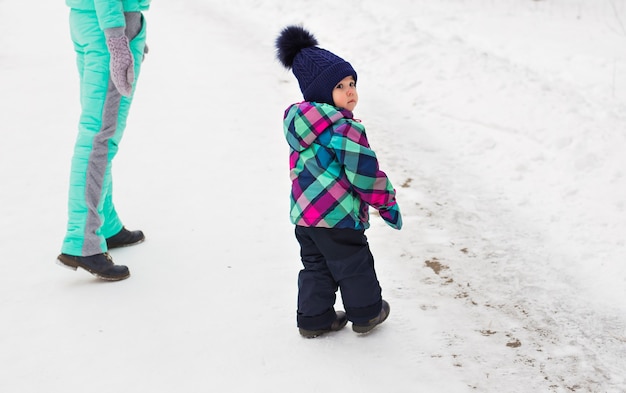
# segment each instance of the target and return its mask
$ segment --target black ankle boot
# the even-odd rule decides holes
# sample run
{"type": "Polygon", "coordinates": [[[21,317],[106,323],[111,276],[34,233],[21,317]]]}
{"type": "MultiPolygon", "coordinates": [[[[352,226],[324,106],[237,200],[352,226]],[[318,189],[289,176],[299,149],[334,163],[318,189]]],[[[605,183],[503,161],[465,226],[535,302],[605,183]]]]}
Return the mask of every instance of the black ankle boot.
{"type": "Polygon", "coordinates": [[[73,256],[65,254],[60,254],[57,259],[58,263],[73,270],[77,270],[78,267],[82,268],[100,279],[112,281],[118,281],[128,278],[130,275],[129,269],[125,266],[121,265],[115,265],[112,259],[108,253],[107,253],[90,256],[73,256]]]}
{"type": "Polygon", "coordinates": [[[117,234],[106,239],[108,249],[123,247],[134,245],[143,242],[145,239],[143,232],[139,230],[133,231],[129,231],[124,227],[117,234]]]}

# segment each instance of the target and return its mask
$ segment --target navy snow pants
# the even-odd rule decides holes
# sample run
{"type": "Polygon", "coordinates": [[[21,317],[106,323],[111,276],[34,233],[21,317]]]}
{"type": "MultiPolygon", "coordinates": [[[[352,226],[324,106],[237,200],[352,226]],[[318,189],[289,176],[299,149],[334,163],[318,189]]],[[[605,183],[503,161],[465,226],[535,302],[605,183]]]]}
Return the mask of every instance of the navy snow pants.
{"type": "Polygon", "coordinates": [[[381,290],[375,271],[373,257],[363,230],[295,226],[295,235],[301,247],[301,258],[304,268],[300,272],[298,278],[298,302],[297,319],[298,327],[310,330],[324,329],[329,328],[336,316],[334,308],[337,288],[341,289],[341,295],[348,320],[357,324],[365,324],[380,313],[382,306],[381,290]]]}

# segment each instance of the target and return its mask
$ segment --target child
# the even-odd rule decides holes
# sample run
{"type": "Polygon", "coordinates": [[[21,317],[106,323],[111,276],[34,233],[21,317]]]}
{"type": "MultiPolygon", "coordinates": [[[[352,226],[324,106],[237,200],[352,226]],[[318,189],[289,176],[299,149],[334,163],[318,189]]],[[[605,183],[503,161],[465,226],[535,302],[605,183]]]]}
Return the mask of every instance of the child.
{"type": "Polygon", "coordinates": [[[115,155],[125,127],[134,87],[146,46],[145,23],[141,12],[149,8],[150,0],[65,0],[70,9],[71,36],[74,43],[80,80],[81,104],[82,110],[71,170],[68,208],[69,212],[67,231],[58,260],[60,264],[75,270],[80,267],[101,279],[115,281],[127,278],[130,274],[126,266],[114,264],[107,250],[112,248],[132,245],[144,241],[144,234],[140,231],[130,231],[125,228],[117,214],[112,201],[111,161],[115,155]]]}
{"type": "Polygon", "coordinates": [[[291,68],[298,81],[305,101],[291,105],[284,114],[284,131],[290,148],[291,206],[291,220],[296,225],[295,234],[301,248],[301,257],[304,269],[299,272],[297,322],[301,336],[310,338],[341,329],[351,320],[354,332],[367,333],[387,318],[390,311],[389,305],[382,297],[374,266],[374,261],[364,232],[369,226],[369,205],[378,210],[382,218],[393,228],[400,229],[402,225],[401,215],[395,197],[395,191],[385,173],[380,171],[375,153],[370,149],[363,126],[353,118],[353,111],[358,101],[356,89],[357,74],[349,63],[330,52],[318,47],[314,36],[298,25],[284,28],[276,41],[277,57],[286,68],[291,68]],[[337,288],[340,288],[345,312],[334,310],[337,288]]]}

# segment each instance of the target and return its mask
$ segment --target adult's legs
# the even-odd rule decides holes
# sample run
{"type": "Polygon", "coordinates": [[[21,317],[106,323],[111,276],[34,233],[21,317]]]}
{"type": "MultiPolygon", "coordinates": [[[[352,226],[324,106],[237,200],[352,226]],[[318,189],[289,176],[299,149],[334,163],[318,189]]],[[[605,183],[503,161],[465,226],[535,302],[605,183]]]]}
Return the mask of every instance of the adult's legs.
{"type": "MultiPolygon", "coordinates": [[[[109,74],[109,55],[104,35],[98,24],[95,12],[72,10],[70,16],[71,33],[77,55],[77,64],[80,77],[81,106],[82,110],[72,163],[68,207],[68,226],[61,253],[77,256],[88,256],[104,253],[107,249],[105,239],[120,231],[123,227],[112,202],[111,162],[117,152],[119,143],[122,137],[132,97],[122,97],[111,82],[109,74]]],[[[140,13],[129,13],[126,18],[127,32],[132,39],[130,47],[135,59],[135,75],[139,75],[141,62],[145,45],[145,29],[140,13]]]]}

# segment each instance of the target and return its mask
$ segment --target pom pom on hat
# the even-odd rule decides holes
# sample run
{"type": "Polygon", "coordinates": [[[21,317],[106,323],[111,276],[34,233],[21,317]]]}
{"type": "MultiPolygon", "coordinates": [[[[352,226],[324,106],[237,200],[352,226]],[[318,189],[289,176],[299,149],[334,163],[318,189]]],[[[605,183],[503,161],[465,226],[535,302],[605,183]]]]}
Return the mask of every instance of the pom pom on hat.
{"type": "Polygon", "coordinates": [[[349,63],[327,50],[317,47],[318,43],[315,37],[301,26],[289,26],[284,28],[276,40],[277,58],[287,68],[292,70],[298,81],[305,100],[324,103],[333,105],[332,92],[339,81],[348,76],[353,76],[356,82],[357,76],[356,72],[349,63]]]}
{"type": "Polygon", "coordinates": [[[289,26],[284,28],[279,36],[276,40],[277,56],[280,61],[285,67],[290,69],[292,67],[295,57],[302,49],[318,45],[316,38],[310,33],[300,26],[289,26]]]}

